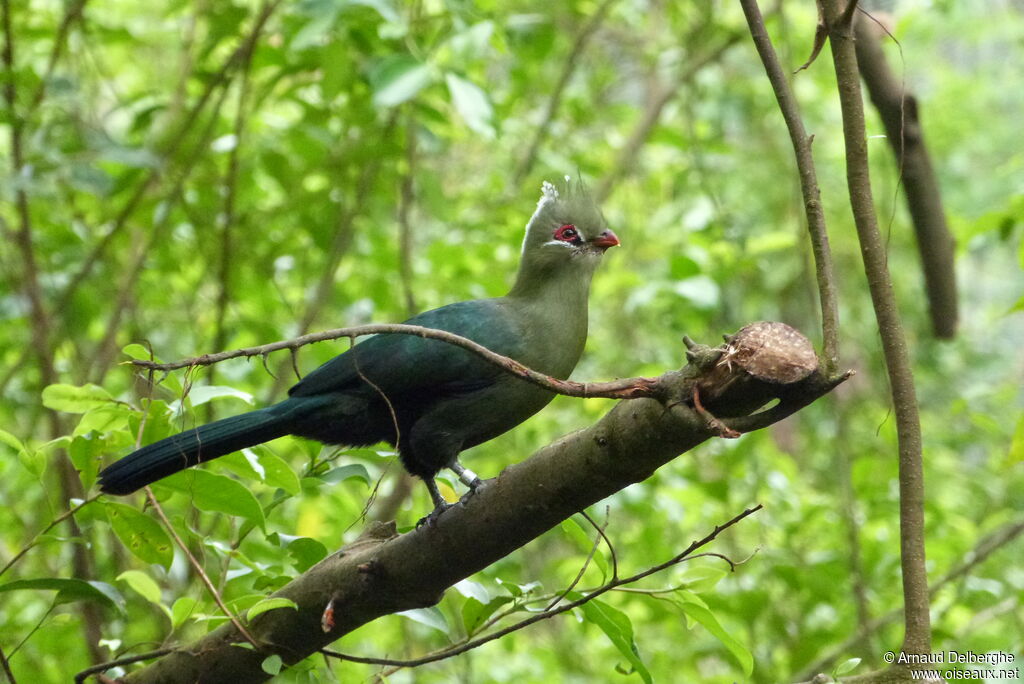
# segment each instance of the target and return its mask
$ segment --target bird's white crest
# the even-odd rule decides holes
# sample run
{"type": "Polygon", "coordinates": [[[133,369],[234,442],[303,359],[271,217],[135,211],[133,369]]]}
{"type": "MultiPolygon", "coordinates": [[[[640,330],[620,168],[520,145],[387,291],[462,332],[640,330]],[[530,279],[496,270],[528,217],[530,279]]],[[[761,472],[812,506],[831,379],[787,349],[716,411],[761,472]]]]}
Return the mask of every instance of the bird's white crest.
{"type": "Polygon", "coordinates": [[[538,203],[538,207],[548,201],[557,200],[559,197],[559,193],[555,186],[547,181],[542,182],[542,194],[538,203]]]}
{"type": "Polygon", "coordinates": [[[546,203],[558,200],[560,196],[556,186],[545,180],[542,184],[542,193],[537,205],[537,208],[527,224],[521,252],[525,252],[526,244],[529,233],[529,228],[546,203]]]}

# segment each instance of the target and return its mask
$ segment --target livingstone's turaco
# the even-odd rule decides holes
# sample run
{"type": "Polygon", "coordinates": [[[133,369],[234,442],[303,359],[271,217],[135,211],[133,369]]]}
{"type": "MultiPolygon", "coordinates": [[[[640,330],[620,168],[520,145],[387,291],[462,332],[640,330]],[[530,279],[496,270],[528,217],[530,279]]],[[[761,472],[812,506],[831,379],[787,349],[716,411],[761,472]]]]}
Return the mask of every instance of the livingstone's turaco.
{"type": "MultiPolygon", "coordinates": [[[[100,488],[107,493],[125,495],[185,468],[288,434],[336,445],[363,446],[386,442],[396,445],[406,471],[424,480],[436,509],[427,518],[433,522],[448,506],[433,479],[442,468],[450,468],[473,491],[483,482],[458,462],[459,452],[496,437],[523,422],[550,402],[554,394],[505,372],[468,351],[446,343],[408,335],[388,334],[369,338],[314,370],[289,390],[289,398],[275,405],[194,428],[141,448],[100,472],[100,488]]],[[[537,208],[527,224],[518,273],[512,289],[504,297],[459,302],[420,314],[405,323],[457,333],[540,372],[563,380],[572,372],[584,348],[588,326],[588,296],[592,277],[605,250],[620,243],[579,180],[573,184],[567,177],[564,192],[545,181],[537,208]]]]}

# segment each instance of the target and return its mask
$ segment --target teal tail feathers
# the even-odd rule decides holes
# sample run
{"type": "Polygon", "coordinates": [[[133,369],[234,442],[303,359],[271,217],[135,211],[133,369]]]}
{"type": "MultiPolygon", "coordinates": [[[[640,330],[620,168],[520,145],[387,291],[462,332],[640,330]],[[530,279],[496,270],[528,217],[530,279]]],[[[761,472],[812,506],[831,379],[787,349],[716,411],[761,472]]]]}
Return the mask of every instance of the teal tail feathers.
{"type": "Polygon", "coordinates": [[[223,419],[185,431],[141,448],[102,470],[99,475],[99,484],[102,491],[111,494],[124,495],[186,468],[290,433],[295,422],[320,403],[315,401],[289,399],[274,406],[223,419]]]}

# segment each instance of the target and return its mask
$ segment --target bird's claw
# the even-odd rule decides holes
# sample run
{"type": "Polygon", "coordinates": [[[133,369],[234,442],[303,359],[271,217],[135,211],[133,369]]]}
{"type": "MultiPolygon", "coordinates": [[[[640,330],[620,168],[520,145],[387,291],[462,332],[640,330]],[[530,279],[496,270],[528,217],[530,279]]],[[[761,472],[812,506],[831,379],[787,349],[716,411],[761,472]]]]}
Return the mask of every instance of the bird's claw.
{"type": "Polygon", "coordinates": [[[445,502],[437,505],[430,513],[419,520],[416,524],[416,529],[418,529],[424,525],[431,529],[436,525],[437,521],[443,513],[454,506],[455,504],[445,502]]]}
{"type": "Polygon", "coordinates": [[[469,486],[469,488],[465,494],[459,500],[459,505],[464,505],[479,491],[485,488],[485,481],[477,477],[469,486]]]}

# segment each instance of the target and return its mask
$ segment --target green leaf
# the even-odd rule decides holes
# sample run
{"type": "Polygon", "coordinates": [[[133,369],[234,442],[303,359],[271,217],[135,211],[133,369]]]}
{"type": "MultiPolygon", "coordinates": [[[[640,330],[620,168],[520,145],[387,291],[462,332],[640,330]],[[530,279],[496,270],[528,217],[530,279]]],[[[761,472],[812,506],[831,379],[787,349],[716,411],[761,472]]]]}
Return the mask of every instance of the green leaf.
{"type": "Polygon", "coordinates": [[[261,506],[252,493],[244,486],[234,479],[204,470],[190,469],[175,474],[160,481],[158,486],[185,494],[199,510],[221,512],[246,518],[265,532],[265,519],[261,506]]]}
{"type": "Polygon", "coordinates": [[[175,600],[171,609],[172,628],[176,629],[183,625],[194,613],[198,602],[195,598],[184,596],[175,600]]]}
{"type": "Polygon", "coordinates": [[[122,348],[122,352],[130,358],[140,360],[152,360],[156,362],[160,362],[160,359],[152,355],[149,349],[142,345],[137,343],[131,343],[122,348]]]}
{"type": "Polygon", "coordinates": [[[168,533],[156,520],[128,505],[106,501],[104,508],[108,519],[116,535],[132,554],[144,562],[158,564],[168,569],[174,556],[172,541],[168,533]]]}
{"type": "Polygon", "coordinates": [[[445,77],[448,88],[454,107],[470,129],[489,139],[494,137],[495,133],[492,123],[493,115],[493,108],[485,92],[477,85],[452,73],[447,73],[445,77]]]}
{"type": "Polygon", "coordinates": [[[273,676],[279,675],[283,665],[283,659],[278,655],[274,654],[263,660],[260,667],[267,673],[273,676]]]}
{"type": "Polygon", "coordinates": [[[116,401],[105,389],[93,384],[87,384],[83,386],[75,386],[64,384],[53,384],[43,389],[42,398],[44,406],[54,410],[72,413],[84,413],[94,408],[108,405],[116,401]]]}
{"type": "Polygon", "coordinates": [[[355,464],[350,464],[333,469],[321,477],[322,480],[331,484],[335,484],[350,479],[356,478],[361,480],[368,486],[372,484],[372,480],[365,466],[357,463],[355,464]]]}
{"type": "Polygon", "coordinates": [[[835,678],[843,675],[852,671],[862,662],[862,658],[850,658],[837,666],[832,674],[835,678]]]}
{"type": "Polygon", "coordinates": [[[436,607],[421,608],[398,612],[397,615],[432,628],[445,634],[449,634],[449,627],[446,619],[443,613],[436,607]]]}
{"type": "Polygon", "coordinates": [[[392,107],[410,100],[434,80],[429,66],[407,55],[393,55],[381,60],[370,73],[369,78],[373,91],[373,104],[379,108],[392,107]]]}
{"type": "MultiPolygon", "coordinates": [[[[597,599],[585,603],[581,607],[585,618],[599,627],[647,684],[651,684],[653,680],[649,672],[640,657],[638,648],[634,640],[632,624],[628,616],[624,613],[597,599]]],[[[571,592],[568,596],[574,596],[573,600],[577,600],[582,596],[576,592],[571,592]]]]}
{"type": "Polygon", "coordinates": [[[264,469],[263,479],[266,484],[273,487],[277,487],[294,496],[300,493],[301,487],[299,477],[285,461],[267,449],[255,449],[259,465],[264,469]]]}
{"type": "Polygon", "coordinates": [[[26,452],[26,448],[22,442],[14,435],[0,428],[0,443],[5,444],[15,451],[18,454],[26,452]]]}
{"type": "Polygon", "coordinates": [[[23,590],[45,590],[58,591],[55,603],[67,603],[81,600],[94,602],[109,606],[123,612],[124,599],[114,587],[108,584],[96,581],[87,581],[76,579],[54,578],[40,578],[36,579],[19,580],[0,585],[0,592],[23,590]]]}
{"type": "Polygon", "coordinates": [[[317,540],[307,537],[299,537],[291,541],[287,546],[287,552],[295,559],[294,564],[298,572],[303,573],[327,556],[328,551],[325,545],[317,540]]]}
{"type": "Polygon", "coordinates": [[[502,596],[494,598],[488,602],[484,603],[472,597],[467,598],[463,605],[461,613],[463,625],[467,634],[474,634],[484,623],[488,619],[502,606],[512,601],[512,597],[508,596],[502,596]]]}
{"type": "Polygon", "coordinates": [[[490,602],[491,598],[488,591],[483,585],[468,579],[464,579],[455,584],[454,587],[459,593],[468,598],[473,598],[477,600],[482,604],[486,604],[490,602]]]}
{"type": "Polygon", "coordinates": [[[1010,464],[1018,464],[1024,461],[1024,414],[1018,420],[1015,427],[1014,433],[1012,437],[1009,452],[1009,460],[1010,464]]]}
{"type": "Polygon", "coordinates": [[[537,582],[532,582],[521,585],[509,582],[503,582],[499,577],[494,580],[507,591],[512,597],[519,598],[528,595],[541,588],[541,583],[537,582]]]}
{"type": "Polygon", "coordinates": [[[737,660],[748,678],[752,673],[754,664],[752,656],[747,648],[728,633],[720,624],[712,612],[704,606],[688,601],[676,602],[686,614],[701,624],[729,650],[737,660]]]}
{"type": "MultiPolygon", "coordinates": [[[[589,553],[594,546],[594,540],[591,536],[596,534],[592,527],[584,524],[585,519],[581,516],[575,515],[561,523],[562,530],[575,541],[582,552],[589,553]]],[[[607,578],[609,572],[609,568],[602,549],[599,548],[593,555],[593,562],[607,578]]]]}
{"type": "Polygon", "coordinates": [[[73,434],[75,436],[85,435],[91,432],[102,434],[124,430],[128,425],[129,418],[135,412],[129,407],[123,404],[109,403],[86,411],[75,428],[73,434]]]}
{"type": "Polygon", "coordinates": [[[137,570],[128,570],[118,575],[117,579],[125,582],[128,586],[145,599],[150,602],[158,605],[162,605],[162,597],[160,588],[157,584],[149,575],[137,570]]]}
{"type": "Polygon", "coordinates": [[[697,593],[705,593],[711,591],[721,579],[728,575],[728,571],[724,569],[707,565],[701,566],[687,566],[681,578],[688,590],[697,593]]]}
{"type": "Polygon", "coordinates": [[[260,601],[253,606],[247,611],[246,618],[250,621],[259,615],[274,609],[285,608],[291,608],[298,611],[298,605],[290,599],[282,597],[272,597],[260,601]]]}

